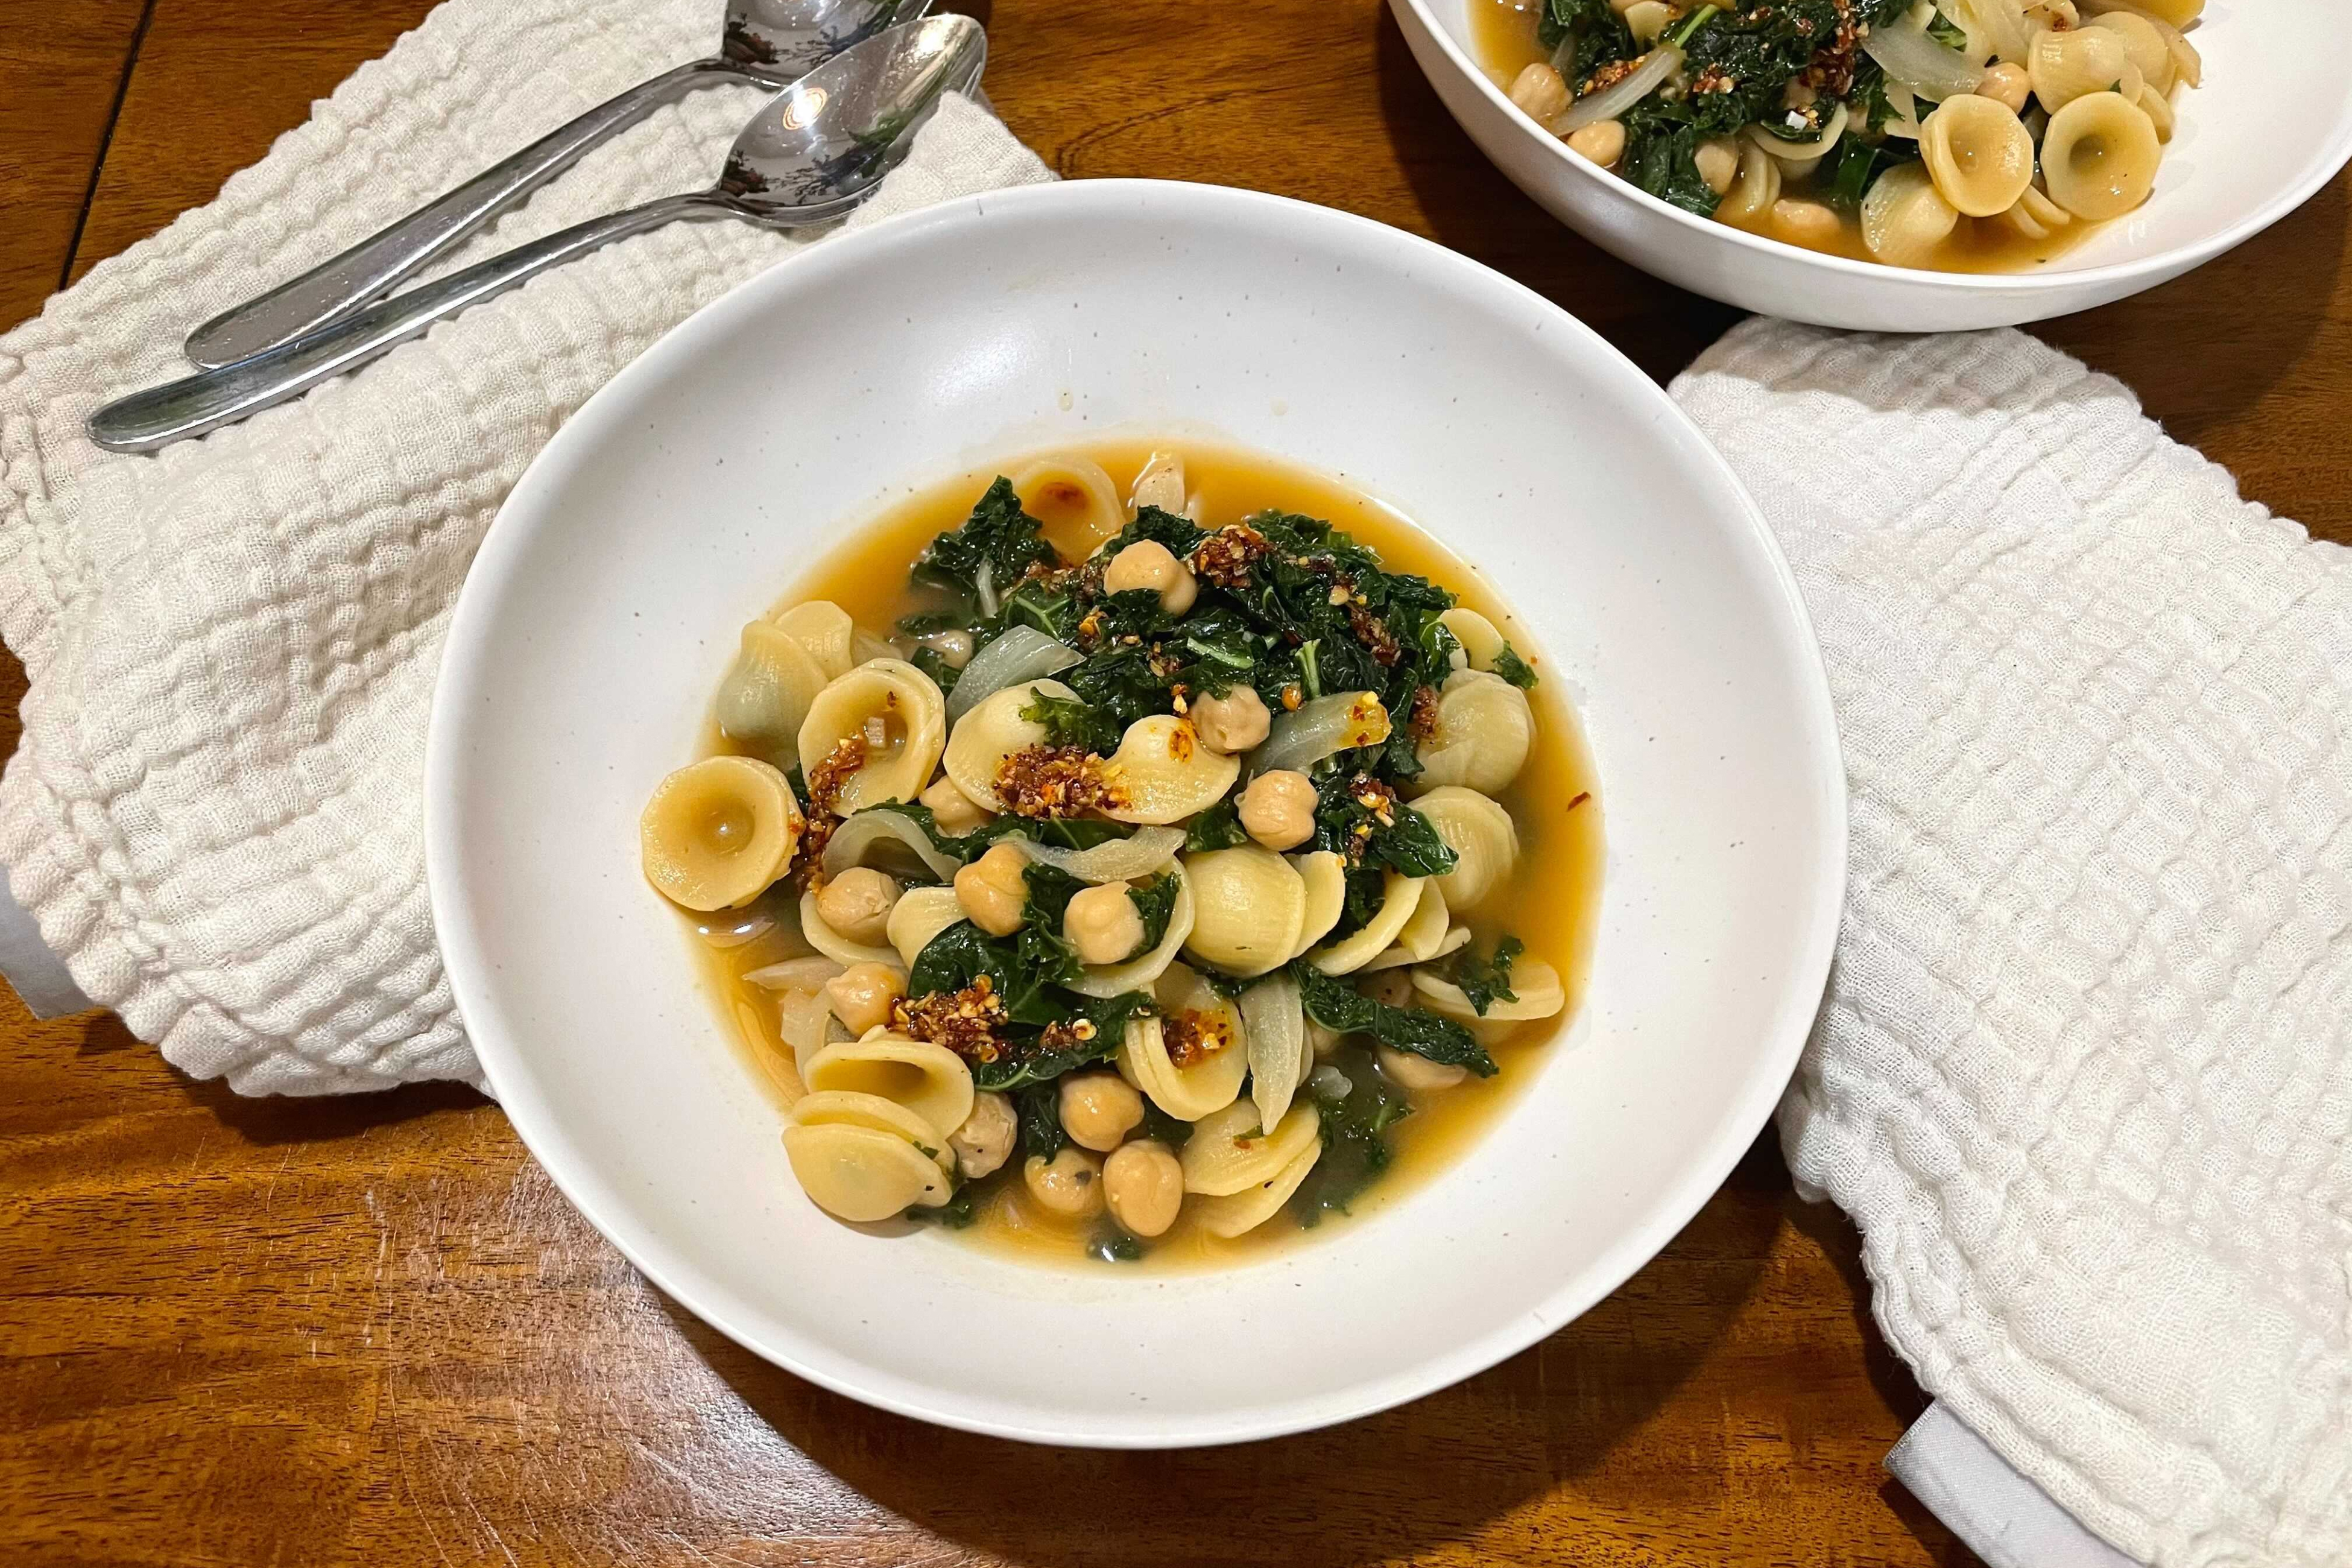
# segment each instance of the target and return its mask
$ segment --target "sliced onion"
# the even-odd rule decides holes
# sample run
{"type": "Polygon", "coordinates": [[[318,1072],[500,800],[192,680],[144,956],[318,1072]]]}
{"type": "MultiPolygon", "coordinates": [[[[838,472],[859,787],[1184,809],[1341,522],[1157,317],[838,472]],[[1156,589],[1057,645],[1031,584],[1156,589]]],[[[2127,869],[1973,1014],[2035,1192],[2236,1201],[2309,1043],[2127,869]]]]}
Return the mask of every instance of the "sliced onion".
{"type": "Polygon", "coordinates": [[[1124,839],[1109,840],[1083,850],[1044,845],[1014,836],[1002,840],[1032,860],[1044,863],[1089,884],[1132,880],[1150,876],[1171,864],[1186,840],[1185,829],[1174,826],[1145,826],[1124,839]]]}
{"type": "Polygon", "coordinates": [[[990,694],[1019,683],[1049,676],[1083,661],[1081,655],[1034,627],[1019,625],[1003,632],[979,652],[966,665],[947,699],[947,711],[950,721],[958,720],[990,694]]]}
{"type": "Polygon", "coordinates": [[[1665,82],[1685,62],[1684,51],[1675,44],[1659,43],[1633,72],[1610,87],[1579,100],[1552,120],[1549,128],[1555,135],[1563,137],[1586,125],[1619,117],[1665,82]]]}
{"type": "Polygon", "coordinates": [[[994,590],[992,561],[983,557],[977,571],[975,580],[976,594],[982,616],[993,616],[1000,607],[1000,601],[994,590]]]}
{"type": "Polygon", "coordinates": [[[1341,752],[1386,741],[1391,730],[1390,719],[1377,694],[1369,690],[1329,694],[1275,717],[1266,741],[1251,755],[1249,771],[1254,774],[1278,770],[1305,771],[1315,763],[1341,752]]]}
{"type": "Polygon", "coordinates": [[[1902,24],[1872,30],[1863,40],[1864,50],[1885,69],[1890,81],[1906,87],[1918,96],[1934,101],[1972,91],[1984,81],[1984,67],[1972,64],[1965,56],[1944,46],[1929,36],[1922,26],[1902,24]]]}
{"type": "Polygon", "coordinates": [[[780,1037],[793,1053],[795,1070],[803,1073],[810,1059],[833,1040],[835,1024],[824,997],[819,992],[795,989],[786,992],[780,1005],[780,1037]]]}
{"type": "Polygon", "coordinates": [[[769,990],[816,990],[843,973],[845,966],[834,960],[821,955],[813,955],[788,960],[744,973],[740,978],[745,982],[769,990]]]}
{"type": "Polygon", "coordinates": [[[1968,33],[1970,58],[1980,66],[1989,58],[2021,62],[2030,41],[2030,32],[2018,0],[1937,0],[1937,7],[1947,18],[1968,33]]]}
{"type": "Polygon", "coordinates": [[[1300,989],[1289,974],[1278,973],[1244,991],[1239,1003],[1246,1034],[1253,1097],[1262,1128],[1275,1128],[1287,1111],[1312,1058],[1307,1040],[1300,989]]]}
{"type": "Polygon", "coordinates": [[[962,863],[940,850],[914,819],[886,805],[857,811],[843,821],[828,840],[823,858],[824,872],[829,879],[865,863],[866,852],[879,841],[889,840],[902,844],[940,881],[951,880],[962,863]]]}

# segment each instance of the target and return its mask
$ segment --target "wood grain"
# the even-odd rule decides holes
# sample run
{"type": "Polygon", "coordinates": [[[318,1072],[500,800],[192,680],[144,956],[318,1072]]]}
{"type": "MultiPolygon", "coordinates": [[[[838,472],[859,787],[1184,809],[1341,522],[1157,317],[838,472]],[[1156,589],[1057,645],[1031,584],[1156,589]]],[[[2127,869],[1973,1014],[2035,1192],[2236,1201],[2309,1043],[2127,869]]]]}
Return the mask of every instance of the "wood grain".
{"type": "MultiPolygon", "coordinates": [[[[335,1102],[247,1102],[181,1078],[105,1016],[37,1024],[0,996],[0,1560],[13,1565],[326,1563],[1421,1563],[1965,1565],[1975,1561],[1880,1471],[1879,1459],[1924,1400],[1869,1324],[1854,1236],[1833,1213],[1797,1204],[1768,1135],[1686,1232],[1607,1302],[1544,1344],[1454,1390],[1339,1430],[1270,1445],[1161,1457],[1031,1449],[937,1431],[866,1410],[754,1361],[664,1300],[578,1219],[478,1096],[438,1088],[335,1102]]],[[[1270,0],[1202,26],[1198,7],[1027,0],[993,14],[991,92],[1013,126],[1069,177],[1139,174],[1254,186],[1356,211],[1432,237],[1517,276],[1587,320],[1663,380],[1736,318],[1603,258],[1517,195],[1450,123],[1374,0],[1270,0]]],[[[115,121],[112,110],[142,8],[132,0],[0,0],[0,169],[11,196],[0,239],[0,320],[207,197],[352,68],[424,17],[428,0],[156,0],[115,121]]],[[[2045,335],[2137,387],[2153,411],[2282,510],[2352,539],[2340,431],[2352,413],[2352,291],[2344,285],[2347,194],[2344,184],[2213,268],[2139,300],[2050,325],[2045,335]]]]}

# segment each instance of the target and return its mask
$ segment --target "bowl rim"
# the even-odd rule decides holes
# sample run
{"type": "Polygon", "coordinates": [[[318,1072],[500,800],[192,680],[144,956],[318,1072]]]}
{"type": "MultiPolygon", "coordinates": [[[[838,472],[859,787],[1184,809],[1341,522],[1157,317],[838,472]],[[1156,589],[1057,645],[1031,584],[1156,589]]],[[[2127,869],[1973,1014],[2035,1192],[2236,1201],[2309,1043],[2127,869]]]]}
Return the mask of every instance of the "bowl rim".
{"type": "MultiPolygon", "coordinates": [[[[1833,256],[1696,216],[1611,174],[1571,152],[1564,142],[1546,132],[1507,98],[1438,17],[1428,0],[1390,0],[1391,5],[1409,8],[1455,70],[1507,116],[1517,132],[1531,139],[1577,180],[1606,181],[1641,207],[1690,231],[1759,255],[1791,258],[1839,277],[1883,279],[1891,274],[1969,294],[2028,297],[2062,289],[2148,281],[2150,286],[2200,266],[2254,237],[2300,208],[2352,163],[2352,98],[2348,98],[2332,140],[2305,177],[2239,222],[2199,241],[2100,267],[2011,273],[1974,273],[1909,268],[1833,256]]],[[[1415,50],[1416,61],[1428,75],[1428,67],[1415,50]]]]}
{"type": "Polygon", "coordinates": [[[1790,889],[1790,906],[1806,938],[1756,1043],[1756,1068],[1678,1180],[1667,1185],[1643,1221],[1612,1236],[1582,1275],[1554,1287],[1536,1310],[1338,1392],[1276,1401],[1189,1421],[1177,1436],[1122,1427],[1072,1430],[1026,1420],[944,1390],[906,1395],[837,1374],[793,1342],[745,1321],[759,1309],[710,1278],[654,1227],[641,1227],[548,1105],[529,1093],[522,1053],[503,1037],[467,1026],[490,1090],[530,1153],[574,1208],[653,1284],[740,1345],[802,1378],[866,1405],[951,1428],[1027,1442],[1132,1450],[1219,1446],[1322,1428],[1398,1406],[1476,1374],[1561,1329],[1614,1291],[1680,1232],[1720,1187],[1766,1125],[1794,1072],[1825,992],[1844,898],[1849,828],[1847,784],[1821,648],[1792,569],[1751,496],[1691,418],[1623,354],[1579,319],[1514,279],[1431,240],[1339,210],[1238,188],[1166,181],[1098,180],[1044,184],[966,195],[895,216],[758,273],[692,314],[591,395],[536,456],[487,531],[453,610],[430,708],[425,761],[425,856],[430,909],[459,1018],[488,1016],[492,944],[464,918],[459,784],[471,694],[494,665],[483,653],[499,624],[485,606],[517,575],[528,535],[509,515],[533,508],[572,451],[619,416],[642,384],[664,379],[709,344],[878,254],[944,228],[1069,205],[1096,208],[1109,222],[1142,212],[1171,221],[1234,213],[1341,234],[1421,280],[1436,274],[1538,307],[1609,363],[1709,468],[1759,547],[1793,631],[1797,694],[1819,783],[1823,850],[1806,887],[1790,889]]]}

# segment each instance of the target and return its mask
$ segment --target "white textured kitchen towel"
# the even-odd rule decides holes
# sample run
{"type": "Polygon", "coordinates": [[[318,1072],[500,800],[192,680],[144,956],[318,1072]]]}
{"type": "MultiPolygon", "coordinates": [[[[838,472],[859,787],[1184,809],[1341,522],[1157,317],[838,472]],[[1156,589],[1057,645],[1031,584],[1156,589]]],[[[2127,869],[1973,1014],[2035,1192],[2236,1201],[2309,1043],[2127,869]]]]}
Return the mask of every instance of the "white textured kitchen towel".
{"type": "Polygon", "coordinates": [[[1727,336],[1674,389],[1755,493],[1791,559],[1822,641],[1853,794],[1849,901],[1826,1010],[1780,1116],[1786,1153],[1801,1186],[1836,1200],[1862,1229],[1877,1321],[1927,1389],[2033,1482],[2120,1550],[2158,1566],[2352,1563],[2352,555],[2240,499],[2229,474],[2163,436],[2124,387],[2017,331],[1886,340],[1754,321],[1727,336]]]}
{"type": "MultiPolygon", "coordinates": [[[[101,454],[82,437],[82,420],[102,400],[185,372],[177,349],[190,327],[358,239],[583,110],[674,64],[715,51],[717,10],[708,0],[449,0],[202,208],[94,271],[0,342],[0,633],[30,673],[22,743],[0,782],[0,866],[79,986],[187,1071],[251,1093],[364,1090],[415,1079],[479,1079],[434,947],[423,877],[419,791],[425,715],[447,613],[483,530],[530,458],[591,393],[688,313],[805,243],[738,224],[673,225],[558,269],[301,401],[151,459],[101,454]]],[[[470,260],[604,211],[710,182],[761,91],[706,89],[593,154],[466,253],[470,260]]],[[[1050,178],[1041,163],[980,107],[951,99],[852,226],[970,191],[1050,178]]]]}

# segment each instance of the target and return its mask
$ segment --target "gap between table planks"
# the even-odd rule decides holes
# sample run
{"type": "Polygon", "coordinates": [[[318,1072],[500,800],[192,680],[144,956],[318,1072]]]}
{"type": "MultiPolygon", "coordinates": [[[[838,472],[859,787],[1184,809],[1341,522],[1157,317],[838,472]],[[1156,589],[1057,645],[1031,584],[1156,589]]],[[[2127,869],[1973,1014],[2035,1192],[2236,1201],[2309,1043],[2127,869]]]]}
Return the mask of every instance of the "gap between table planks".
{"type": "MultiPolygon", "coordinates": [[[[1612,1300],[1545,1344],[1456,1389],[1339,1431],[1240,1449],[1155,1457],[1032,1450],[930,1430],[824,1394],[740,1352],[647,1288],[558,1197],[491,1109],[465,1090],[431,1088],[345,1102],[246,1102],[178,1077],[105,1016],[37,1024],[0,1001],[0,1541],[11,1563],[495,1561],[1159,1562],[1962,1564],[1975,1562],[1877,1468],[1923,1398],[1869,1325],[1855,1237],[1833,1213],[1796,1204],[1768,1136],[1691,1227],[1612,1300]]],[[[1256,186],[1364,213],[1444,240],[1574,309],[1663,380],[1736,317],[1654,282],[1563,232],[1504,183],[1445,117],[1376,5],[1282,0],[1202,26],[1197,10],[1160,3],[1105,16],[1073,0],[1030,0],[992,16],[992,94],[1013,125],[1067,176],[1147,174],[1256,186]]],[[[45,292],[202,202],[354,68],[425,15],[425,1],[0,0],[0,160],[12,220],[0,238],[0,319],[28,315],[45,292]]],[[[2337,539],[2352,533],[2332,438],[2351,409],[2342,182],[2300,216],[2188,281],[2042,331],[2137,388],[2153,412],[2240,474],[2248,493],[2337,539]]]]}

